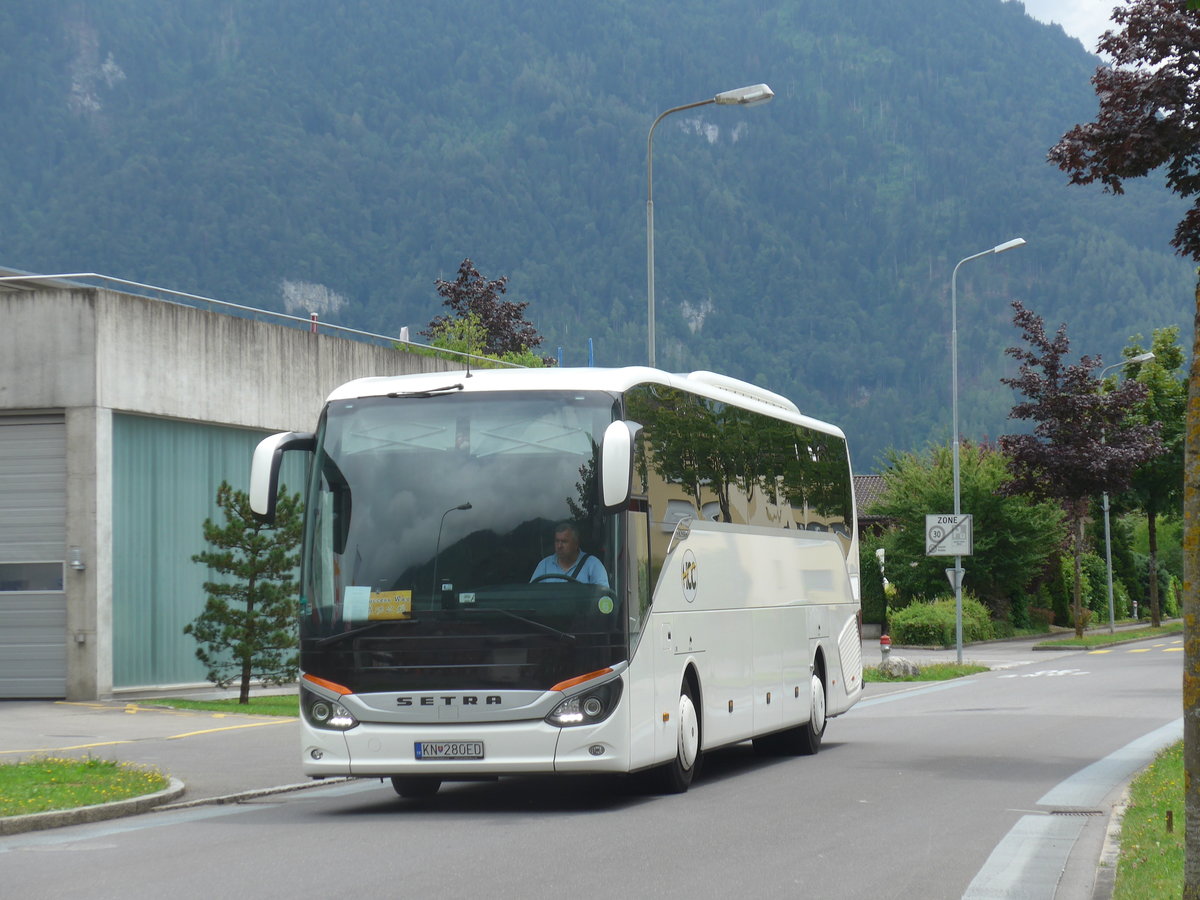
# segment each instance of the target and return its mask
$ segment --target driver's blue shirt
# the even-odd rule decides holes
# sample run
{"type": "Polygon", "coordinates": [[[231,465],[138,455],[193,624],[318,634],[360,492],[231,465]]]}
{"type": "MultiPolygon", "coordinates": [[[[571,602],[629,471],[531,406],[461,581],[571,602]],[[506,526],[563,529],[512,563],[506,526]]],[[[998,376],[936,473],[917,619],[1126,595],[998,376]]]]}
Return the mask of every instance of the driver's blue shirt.
{"type": "MultiPolygon", "coordinates": [[[[595,556],[589,555],[574,577],[579,582],[609,587],[606,570],[595,556]]],[[[542,576],[562,576],[565,581],[578,564],[578,560],[568,569],[564,571],[558,564],[556,555],[552,554],[540,562],[531,576],[531,581],[542,576]]]]}

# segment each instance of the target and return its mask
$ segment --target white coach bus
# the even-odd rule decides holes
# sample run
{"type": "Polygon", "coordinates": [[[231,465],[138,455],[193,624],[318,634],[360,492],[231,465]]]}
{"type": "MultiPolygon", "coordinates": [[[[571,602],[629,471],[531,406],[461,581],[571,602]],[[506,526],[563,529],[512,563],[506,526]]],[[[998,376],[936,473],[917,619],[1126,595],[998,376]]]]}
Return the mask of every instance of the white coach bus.
{"type": "Polygon", "coordinates": [[[265,521],[273,517],[280,459],[285,450],[309,451],[299,622],[303,769],[308,776],[386,776],[404,798],[433,794],[443,782],[525,773],[623,773],[655,769],[663,790],[686,791],[705,751],[752,739],[757,750],[816,754],[828,719],[848,710],[862,694],[858,555],[852,479],[845,438],[839,429],[806,417],[788,399],[708,371],[676,376],[652,369],[548,368],[365,378],[348,383],[331,393],[315,433],[284,433],[264,439],[254,455],[250,504],[265,521]]]}

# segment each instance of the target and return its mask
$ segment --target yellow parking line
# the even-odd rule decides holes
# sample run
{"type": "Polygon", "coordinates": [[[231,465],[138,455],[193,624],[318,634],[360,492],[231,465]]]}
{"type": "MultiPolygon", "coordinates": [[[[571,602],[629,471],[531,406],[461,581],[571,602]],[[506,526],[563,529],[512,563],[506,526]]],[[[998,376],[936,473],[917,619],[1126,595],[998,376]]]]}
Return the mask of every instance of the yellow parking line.
{"type": "Polygon", "coordinates": [[[164,736],[160,738],[152,737],[136,740],[116,740],[88,743],[76,745],[12,750],[0,750],[0,755],[33,754],[45,754],[61,752],[85,750],[157,740],[171,740],[240,729],[291,723],[296,723],[296,719],[288,717],[273,717],[269,720],[221,727],[164,736]]]}
{"type": "Polygon", "coordinates": [[[1183,647],[1166,647],[1163,652],[1183,652],[1183,647]]]}
{"type": "Polygon", "coordinates": [[[95,748],[125,744],[135,743],[135,741],[125,740],[110,741],[67,746],[17,750],[0,750],[0,755],[21,754],[42,754],[66,751],[91,749],[95,748]]]}
{"type": "Polygon", "coordinates": [[[275,717],[270,721],[255,722],[238,725],[227,726],[190,732],[169,736],[165,739],[171,740],[220,732],[280,724],[294,723],[296,720],[289,717],[275,717]]]}
{"type": "Polygon", "coordinates": [[[1141,653],[1150,652],[1150,648],[1140,648],[1138,649],[1131,649],[1126,652],[1130,653],[1141,653]]]}
{"type": "Polygon", "coordinates": [[[1109,649],[1097,649],[1092,651],[1089,651],[1089,655],[1093,655],[1110,653],[1112,651],[1109,649]]]}

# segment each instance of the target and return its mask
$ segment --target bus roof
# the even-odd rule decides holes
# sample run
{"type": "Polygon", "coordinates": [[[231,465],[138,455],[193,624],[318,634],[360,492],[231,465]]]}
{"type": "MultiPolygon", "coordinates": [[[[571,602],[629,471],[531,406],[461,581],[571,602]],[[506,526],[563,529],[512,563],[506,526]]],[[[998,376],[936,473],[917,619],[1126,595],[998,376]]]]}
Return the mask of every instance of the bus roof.
{"type": "Polygon", "coordinates": [[[326,402],[366,397],[454,390],[466,393],[479,392],[537,390],[579,390],[623,392],[639,384],[653,383],[679,389],[809,427],[844,438],[844,434],[838,427],[804,416],[794,402],[783,396],[744,381],[707,371],[673,374],[649,367],[636,366],[619,368],[582,367],[578,368],[528,368],[484,369],[359,378],[344,384],[330,393],[326,402]]]}

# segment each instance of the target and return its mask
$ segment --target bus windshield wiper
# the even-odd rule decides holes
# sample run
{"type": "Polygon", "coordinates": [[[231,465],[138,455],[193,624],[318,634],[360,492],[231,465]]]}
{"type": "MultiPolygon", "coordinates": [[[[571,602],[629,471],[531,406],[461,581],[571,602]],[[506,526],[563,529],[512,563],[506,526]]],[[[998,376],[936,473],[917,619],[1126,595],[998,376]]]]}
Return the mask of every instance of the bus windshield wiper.
{"type": "Polygon", "coordinates": [[[503,615],[566,640],[574,642],[578,639],[574,634],[562,631],[546,624],[520,616],[506,609],[482,607],[478,608],[460,607],[459,612],[472,614],[487,613],[495,613],[503,615]]]}
{"type": "Polygon", "coordinates": [[[353,638],[376,629],[384,625],[394,624],[398,621],[415,621],[411,619],[398,620],[390,619],[370,622],[365,625],[319,639],[316,643],[316,648],[324,648],[347,639],[353,638]]]}
{"type": "Polygon", "coordinates": [[[461,383],[451,385],[422,391],[402,392],[390,392],[386,396],[393,399],[429,398],[439,394],[463,390],[465,386],[461,383]]]}

